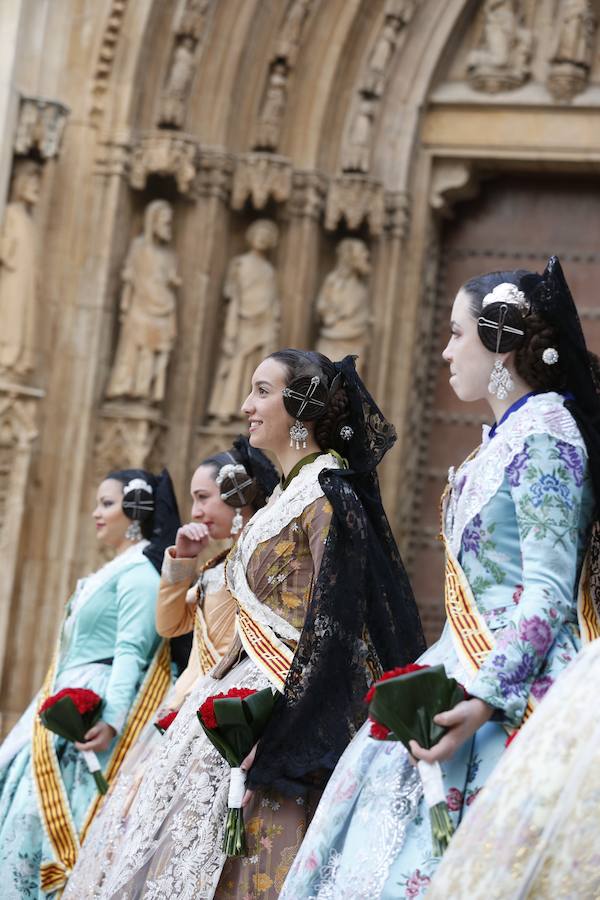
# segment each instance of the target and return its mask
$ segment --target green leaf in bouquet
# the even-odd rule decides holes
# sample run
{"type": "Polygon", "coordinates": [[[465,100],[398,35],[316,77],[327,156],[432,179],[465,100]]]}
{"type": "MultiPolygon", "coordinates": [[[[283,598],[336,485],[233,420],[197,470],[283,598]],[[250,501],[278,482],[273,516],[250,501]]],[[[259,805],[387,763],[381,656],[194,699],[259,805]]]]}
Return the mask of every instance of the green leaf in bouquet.
{"type": "Polygon", "coordinates": [[[232,765],[239,765],[248,754],[263,732],[273,708],[275,698],[271,689],[267,688],[243,698],[220,698],[214,701],[214,711],[219,727],[219,731],[226,744],[232,749],[237,761],[232,765]]]}
{"type": "Polygon", "coordinates": [[[371,717],[389,728],[404,745],[409,750],[409,740],[414,740],[425,749],[429,749],[436,744],[447,730],[443,727],[435,724],[432,719],[437,714],[451,709],[464,698],[463,690],[456,680],[448,677],[443,665],[424,668],[380,682],[377,686],[369,710],[371,717]]]}
{"type": "Polygon", "coordinates": [[[63,696],[50,707],[41,713],[40,717],[43,725],[49,730],[67,740],[82,742],[86,733],[100,718],[102,703],[98,704],[95,710],[82,715],[69,696],[63,696]]]}

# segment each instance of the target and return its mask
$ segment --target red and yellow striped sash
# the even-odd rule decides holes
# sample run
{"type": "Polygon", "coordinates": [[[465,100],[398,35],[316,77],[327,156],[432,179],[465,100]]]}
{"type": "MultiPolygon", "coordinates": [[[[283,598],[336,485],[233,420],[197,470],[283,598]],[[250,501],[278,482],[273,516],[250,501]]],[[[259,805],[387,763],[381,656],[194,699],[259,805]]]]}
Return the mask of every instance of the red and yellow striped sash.
{"type": "Polygon", "coordinates": [[[286,645],[279,641],[268,627],[259,625],[243,608],[238,607],[238,624],[240,635],[244,648],[248,654],[267,675],[272,683],[282,693],[293,658],[293,653],[286,645]]]}
{"type": "MultiPolygon", "coordinates": [[[[47,893],[62,889],[76,861],[80,845],[84,840],[92,820],[104,798],[98,794],[92,802],[85,818],[81,834],[77,835],[54,747],[53,736],[42,724],[36,714],[34,722],[33,747],[33,771],[41,818],[55,858],[42,863],[40,869],[42,890],[47,893]]],[[[114,780],[127,753],[162,701],[171,684],[170,651],[168,641],[163,641],[157,650],[144,679],[120,736],[114,748],[104,775],[110,783],[114,780]]],[[[40,697],[40,703],[49,696],[53,685],[56,665],[55,660],[48,671],[40,697]]]]}

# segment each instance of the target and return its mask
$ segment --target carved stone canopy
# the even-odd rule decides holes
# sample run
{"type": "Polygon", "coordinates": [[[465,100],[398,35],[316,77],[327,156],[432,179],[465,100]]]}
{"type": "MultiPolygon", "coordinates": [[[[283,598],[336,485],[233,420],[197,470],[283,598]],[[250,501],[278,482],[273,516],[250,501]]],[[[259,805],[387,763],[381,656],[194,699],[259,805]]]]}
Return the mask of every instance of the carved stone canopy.
{"type": "Polygon", "coordinates": [[[270,198],[281,204],[285,202],[290,198],[292,187],[292,165],[289,159],[269,153],[253,152],[239,157],[236,166],[233,180],[232,197],[231,204],[233,209],[241,209],[249,199],[256,210],[264,209],[270,198]]]}
{"type": "Polygon", "coordinates": [[[43,98],[22,96],[20,102],[17,126],[15,136],[14,149],[17,154],[24,155],[31,155],[36,153],[43,159],[49,159],[58,155],[63,132],[69,112],[69,108],[60,102],[43,98]]]}
{"type": "Polygon", "coordinates": [[[197,140],[189,135],[168,133],[161,130],[144,135],[134,144],[131,155],[130,172],[130,183],[132,187],[141,190],[145,188],[149,175],[159,175],[173,178],[179,192],[184,195],[190,195],[197,174],[199,161],[199,152],[197,140]]]}
{"type": "Polygon", "coordinates": [[[357,230],[362,223],[366,222],[372,235],[377,236],[382,233],[385,222],[385,199],[383,186],[379,181],[360,174],[345,174],[332,180],[330,184],[327,199],[325,218],[325,229],[332,231],[336,229],[344,217],[350,230],[357,230]]]}

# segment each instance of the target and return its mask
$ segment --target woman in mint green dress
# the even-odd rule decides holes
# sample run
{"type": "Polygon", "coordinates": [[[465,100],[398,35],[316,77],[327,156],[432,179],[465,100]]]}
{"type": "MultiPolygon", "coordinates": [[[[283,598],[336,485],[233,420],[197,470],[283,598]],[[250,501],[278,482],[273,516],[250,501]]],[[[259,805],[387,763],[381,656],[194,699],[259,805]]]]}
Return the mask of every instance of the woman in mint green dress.
{"type": "Polygon", "coordinates": [[[3,900],[32,900],[52,896],[62,888],[76,857],[81,840],[98,804],[98,792],[80,750],[93,751],[110,782],[127,750],[164,695],[170,683],[169,646],[161,644],[155,629],[155,603],[164,548],[173,540],[179,522],[176,503],[168,472],[156,477],[142,470],[132,469],[112,473],[99,485],[94,517],[99,544],[115,552],[114,558],[94,573],[78,581],[75,591],[67,604],[54,658],[42,689],[0,747],[0,881],[3,900]],[[73,744],[46,731],[35,714],[44,698],[66,687],[91,689],[103,699],[101,718],[87,733],[84,744],[73,744]]]}
{"type": "MultiPolygon", "coordinates": [[[[440,640],[421,657],[422,664],[441,665],[464,685],[471,696],[435,720],[448,731],[430,752],[411,742],[412,756],[441,764],[446,800],[455,825],[466,815],[504,751],[507,738],[535,709],[553,683],[579,651],[583,642],[599,636],[598,550],[596,498],[600,496],[600,403],[597,392],[597,361],[588,355],[577,313],[557,259],[553,256],[542,276],[521,271],[492,273],[470,280],[459,291],[453,304],[450,339],[443,355],[450,368],[450,384],[461,401],[488,400],[496,424],[485,428],[481,445],[456,471],[451,469],[443,506],[446,558],[446,624],[440,640]]],[[[440,859],[433,855],[430,824],[419,773],[402,744],[372,739],[368,722],[348,747],[331,778],[280,895],[280,900],[386,900],[424,897],[440,859]]]]}

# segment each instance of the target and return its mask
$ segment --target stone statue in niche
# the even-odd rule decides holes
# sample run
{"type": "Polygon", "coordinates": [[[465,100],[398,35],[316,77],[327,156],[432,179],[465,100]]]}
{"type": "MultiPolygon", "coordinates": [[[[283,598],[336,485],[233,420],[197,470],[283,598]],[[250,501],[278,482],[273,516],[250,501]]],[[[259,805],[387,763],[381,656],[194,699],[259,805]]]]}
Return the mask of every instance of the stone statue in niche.
{"type": "Polygon", "coordinates": [[[342,172],[358,172],[367,173],[369,169],[371,143],[376,101],[373,97],[361,96],[352,124],[347,144],[342,147],[342,172]]]}
{"type": "Polygon", "coordinates": [[[261,150],[276,150],[279,142],[281,124],[285,110],[287,91],[287,65],[282,62],[277,62],[272,68],[259,118],[254,149],[261,150]]]}
{"type": "Polygon", "coordinates": [[[319,329],[316,350],[336,361],[348,354],[358,354],[357,369],[364,371],[365,359],[369,341],[369,332],[372,319],[369,300],[367,279],[371,269],[368,249],[363,241],[356,239],[344,239],[336,246],[337,266],[326,277],[316,302],[316,310],[319,329]]]}
{"type": "Polygon", "coordinates": [[[388,19],[383,26],[369,58],[364,88],[368,92],[380,97],[383,93],[388,68],[396,47],[398,36],[398,27],[394,20],[388,19]]]}
{"type": "Polygon", "coordinates": [[[181,284],[174,252],[170,249],[173,213],[170,204],[163,200],[154,200],[145,209],[143,233],[133,239],[122,274],[123,286],[120,302],[120,315],[121,327],[115,361],[106,394],[107,398],[126,398],[140,400],[156,404],[164,399],[167,367],[176,336],[176,288],[181,284]]]}
{"type": "Polygon", "coordinates": [[[228,267],[223,294],[228,301],[220,357],[209,406],[209,416],[223,424],[239,417],[241,403],[249,391],[253,372],[262,359],[277,348],[279,331],[279,300],[275,268],[267,258],[268,252],[276,246],[278,241],[278,228],[272,220],[258,219],[248,229],[245,237],[250,250],[233,258],[228,267]]]}
{"type": "Polygon", "coordinates": [[[36,319],[38,271],[37,232],[32,212],[39,199],[41,168],[35,161],[25,160],[16,163],[13,184],[12,198],[6,208],[0,239],[0,371],[16,375],[24,375],[33,370],[35,364],[36,336],[36,319]]]}
{"type": "Polygon", "coordinates": [[[594,41],[597,22],[590,0],[564,0],[560,7],[556,40],[550,60],[550,67],[547,86],[555,98],[561,100],[569,100],[584,89],[587,83],[594,55],[594,41]]]}
{"type": "Polygon", "coordinates": [[[517,0],[485,0],[483,38],[482,45],[468,56],[467,72],[470,83],[474,89],[493,93],[518,88],[529,78],[529,66],[532,48],[532,33],[523,27],[517,7],[517,0]]]}
{"type": "Polygon", "coordinates": [[[278,36],[277,43],[276,56],[287,60],[289,65],[293,66],[297,56],[303,27],[312,2],[312,0],[293,0],[292,4],[284,23],[278,36]]]}
{"type": "Polygon", "coordinates": [[[161,97],[160,111],[159,124],[181,127],[184,120],[186,103],[194,72],[195,48],[195,40],[189,36],[185,36],[180,39],[174,51],[171,65],[161,97]]]}

